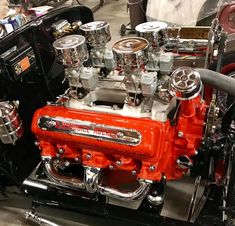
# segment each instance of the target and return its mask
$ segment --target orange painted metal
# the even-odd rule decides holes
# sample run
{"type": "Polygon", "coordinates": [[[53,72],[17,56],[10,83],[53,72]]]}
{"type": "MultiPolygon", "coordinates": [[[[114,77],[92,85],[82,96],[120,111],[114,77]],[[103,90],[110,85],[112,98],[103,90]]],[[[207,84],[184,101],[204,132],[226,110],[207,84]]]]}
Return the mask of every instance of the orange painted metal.
{"type": "Polygon", "coordinates": [[[79,158],[84,166],[88,166],[102,168],[111,168],[114,170],[135,171],[140,179],[146,179],[156,181],[161,180],[163,174],[170,180],[179,178],[184,174],[185,170],[177,166],[176,161],[179,156],[184,155],[191,157],[195,155],[196,151],[199,147],[202,139],[205,116],[207,107],[204,101],[199,97],[189,101],[181,102],[181,107],[175,120],[172,124],[168,121],[164,123],[155,121],[147,118],[135,118],[109,114],[71,109],[60,106],[46,106],[36,111],[32,124],[32,130],[39,141],[42,156],[56,156],[59,150],[63,150],[59,157],[69,158],[72,159],[79,158]],[[135,145],[131,145],[75,134],[70,134],[59,131],[52,131],[44,130],[39,127],[40,118],[45,117],[60,118],[84,122],[88,122],[106,127],[110,126],[137,131],[141,136],[140,143],[135,145]]]}

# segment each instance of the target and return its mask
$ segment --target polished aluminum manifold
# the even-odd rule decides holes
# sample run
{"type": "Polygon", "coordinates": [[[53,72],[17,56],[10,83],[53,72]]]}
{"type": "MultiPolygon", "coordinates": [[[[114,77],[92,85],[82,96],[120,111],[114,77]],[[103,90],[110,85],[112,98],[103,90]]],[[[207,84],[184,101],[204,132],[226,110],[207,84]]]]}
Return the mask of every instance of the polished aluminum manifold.
{"type": "Polygon", "coordinates": [[[0,102],[0,137],[1,141],[5,144],[12,144],[14,145],[17,140],[23,135],[23,132],[22,123],[20,119],[17,111],[16,104],[6,101],[2,102],[0,102]]]}

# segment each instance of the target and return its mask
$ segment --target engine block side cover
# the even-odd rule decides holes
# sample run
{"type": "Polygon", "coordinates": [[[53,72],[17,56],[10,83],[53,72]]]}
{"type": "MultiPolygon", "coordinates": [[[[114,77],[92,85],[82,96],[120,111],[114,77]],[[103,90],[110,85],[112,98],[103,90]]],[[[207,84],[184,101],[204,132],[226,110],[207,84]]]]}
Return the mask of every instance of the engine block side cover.
{"type": "Polygon", "coordinates": [[[47,106],[36,111],[33,119],[32,130],[36,135],[39,140],[48,141],[55,144],[68,144],[75,148],[82,148],[102,151],[110,153],[110,154],[134,157],[138,159],[148,159],[150,158],[156,160],[160,159],[168,139],[169,124],[150,120],[151,119],[138,119],[127,117],[122,117],[115,115],[92,112],[75,110],[59,106],[47,106]]]}

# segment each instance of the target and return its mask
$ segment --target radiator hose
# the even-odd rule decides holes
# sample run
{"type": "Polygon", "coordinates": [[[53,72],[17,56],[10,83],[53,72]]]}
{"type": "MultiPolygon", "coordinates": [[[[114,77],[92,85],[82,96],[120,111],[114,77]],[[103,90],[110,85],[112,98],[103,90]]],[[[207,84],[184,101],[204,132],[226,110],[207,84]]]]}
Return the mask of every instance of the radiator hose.
{"type": "Polygon", "coordinates": [[[232,96],[235,96],[235,79],[227,76],[223,74],[206,69],[200,68],[195,69],[200,73],[201,81],[202,79],[203,84],[207,85],[212,86],[212,87],[225,92],[232,96]]]}

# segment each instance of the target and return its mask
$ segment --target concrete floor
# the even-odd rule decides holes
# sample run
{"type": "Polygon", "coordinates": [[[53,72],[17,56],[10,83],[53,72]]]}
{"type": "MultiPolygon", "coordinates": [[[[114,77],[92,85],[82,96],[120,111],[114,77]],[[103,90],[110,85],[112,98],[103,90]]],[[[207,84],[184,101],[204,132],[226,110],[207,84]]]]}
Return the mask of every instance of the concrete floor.
{"type": "MultiPolygon", "coordinates": [[[[173,183],[169,183],[167,189],[166,204],[162,212],[163,215],[185,220],[186,218],[188,208],[193,190],[193,183],[192,179],[186,179],[173,183]]],[[[127,24],[129,21],[129,15],[127,12],[127,0],[106,0],[104,6],[94,13],[95,20],[104,20],[109,22],[112,36],[112,40],[107,47],[111,48],[112,44],[121,38],[119,32],[121,24],[127,24]]],[[[31,200],[12,193],[7,201],[0,201],[0,226],[16,226],[21,225],[23,226],[36,225],[31,222],[25,220],[24,216],[25,210],[29,209],[31,204],[31,200]]],[[[60,211],[50,208],[39,208],[39,213],[44,216],[60,225],[77,226],[93,225],[97,226],[102,225],[120,225],[120,222],[108,221],[105,219],[91,217],[64,211],[60,211]]],[[[100,1],[86,0],[80,0],[81,3],[91,8],[95,6],[100,1]]],[[[71,4],[67,2],[66,4],[71,4]]]]}

